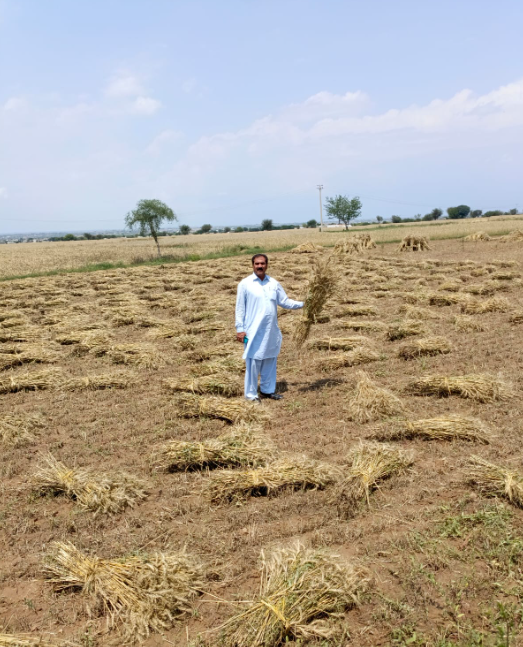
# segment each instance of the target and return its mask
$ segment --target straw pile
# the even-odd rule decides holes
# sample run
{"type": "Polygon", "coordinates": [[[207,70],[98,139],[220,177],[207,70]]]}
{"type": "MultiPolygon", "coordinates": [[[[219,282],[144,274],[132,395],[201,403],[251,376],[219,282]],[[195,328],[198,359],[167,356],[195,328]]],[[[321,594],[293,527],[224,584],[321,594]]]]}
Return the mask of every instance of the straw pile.
{"type": "Polygon", "coordinates": [[[504,236],[501,236],[496,239],[499,242],[522,242],[523,240],[523,232],[520,230],[515,230],[504,236]]]}
{"type": "Polygon", "coordinates": [[[0,443],[9,446],[18,446],[24,443],[35,440],[37,431],[47,426],[44,419],[40,414],[7,414],[0,417],[0,443]]]}
{"type": "Polygon", "coordinates": [[[472,374],[463,376],[449,377],[438,375],[425,377],[411,382],[405,390],[414,395],[436,395],[442,397],[454,395],[484,403],[507,400],[511,394],[511,389],[499,378],[486,374],[472,374]]]}
{"type": "Polygon", "coordinates": [[[233,470],[223,470],[212,473],[205,492],[211,501],[218,502],[245,499],[252,496],[271,496],[286,491],[291,491],[311,489],[322,489],[336,481],[340,475],[339,468],[303,457],[281,459],[268,465],[254,469],[241,471],[233,470]]]}
{"type": "Polygon", "coordinates": [[[190,418],[195,417],[205,417],[221,419],[233,424],[244,422],[248,423],[265,422],[268,418],[268,413],[259,404],[253,403],[243,399],[235,400],[213,396],[206,397],[193,394],[181,394],[176,396],[174,403],[182,417],[190,418]]]}
{"type": "Polygon", "coordinates": [[[143,499],[147,496],[147,486],[142,480],[123,472],[118,472],[114,474],[106,474],[84,469],[68,467],[53,456],[49,454],[42,457],[42,463],[33,476],[32,480],[34,488],[42,494],[50,493],[55,495],[62,494],[74,500],[83,508],[99,513],[117,513],[127,507],[133,507],[136,502],[143,499]]]}
{"type": "Polygon", "coordinates": [[[485,424],[476,419],[457,415],[448,415],[430,419],[423,419],[414,421],[406,420],[399,421],[382,427],[375,430],[374,437],[383,441],[420,438],[424,440],[462,440],[489,444],[491,435],[485,424]]]}
{"type": "Polygon", "coordinates": [[[32,391],[48,389],[60,384],[62,377],[62,371],[58,368],[50,368],[39,371],[31,371],[21,374],[13,375],[7,378],[0,379],[0,394],[11,393],[27,390],[32,391]]]}
{"type": "Polygon", "coordinates": [[[143,368],[159,368],[167,363],[166,358],[159,353],[155,348],[144,344],[122,344],[111,346],[107,352],[107,355],[114,364],[134,365],[143,368]]]}
{"type": "Polygon", "coordinates": [[[523,507],[523,475],[516,470],[500,466],[493,464],[478,456],[470,457],[469,484],[476,486],[483,493],[492,496],[497,496],[505,498],[512,504],[521,508],[523,507]]]}
{"type": "Polygon", "coordinates": [[[469,235],[464,238],[464,241],[470,241],[475,242],[482,241],[486,242],[491,240],[491,237],[483,231],[479,231],[469,235]]]}
{"type": "Polygon", "coordinates": [[[162,445],[154,455],[153,459],[158,468],[173,472],[177,471],[200,470],[205,468],[255,466],[264,464],[273,457],[275,449],[268,437],[262,433],[262,427],[241,423],[232,429],[229,433],[199,442],[172,440],[162,445]]]}
{"type": "Polygon", "coordinates": [[[152,337],[156,339],[169,339],[182,336],[186,332],[186,328],[180,325],[172,324],[167,324],[160,327],[152,329],[148,334],[152,337]]]}
{"type": "Polygon", "coordinates": [[[164,386],[168,389],[175,392],[190,392],[198,394],[207,394],[205,393],[220,395],[227,397],[239,396],[243,393],[244,387],[243,380],[237,375],[223,371],[197,377],[193,377],[182,379],[168,379],[163,382],[164,386]]]}
{"type": "Polygon", "coordinates": [[[341,631],[338,624],[328,622],[330,616],[337,618],[345,611],[357,604],[360,595],[368,586],[367,574],[361,569],[341,560],[339,556],[323,550],[307,549],[297,542],[293,547],[276,549],[267,559],[262,552],[260,597],[249,603],[246,609],[237,613],[221,627],[221,643],[226,647],[278,647],[286,643],[300,644],[316,639],[321,640],[322,644],[338,642],[341,631]]]}
{"type": "Polygon", "coordinates": [[[401,345],[398,350],[398,356],[406,360],[412,359],[423,356],[431,356],[449,353],[452,349],[450,342],[443,337],[439,336],[433,336],[409,341],[401,345]]]}
{"type": "Polygon", "coordinates": [[[381,358],[380,354],[368,348],[362,347],[347,352],[323,358],[317,363],[320,370],[325,371],[336,370],[340,368],[349,367],[379,361],[381,358]]]}
{"type": "Polygon", "coordinates": [[[403,471],[413,463],[412,454],[392,446],[384,444],[367,442],[359,444],[348,456],[349,467],[347,475],[337,483],[333,491],[331,499],[336,503],[340,517],[349,518],[353,516],[362,503],[370,504],[370,493],[377,488],[379,483],[393,475],[403,471]]]}
{"type": "Polygon", "coordinates": [[[198,365],[190,367],[191,373],[198,376],[211,375],[224,372],[225,371],[239,375],[243,375],[245,368],[245,363],[241,358],[231,355],[231,356],[219,358],[211,362],[198,364],[198,365]]]}
{"type": "Polygon", "coordinates": [[[472,331],[476,331],[480,332],[485,330],[485,325],[470,316],[464,315],[455,315],[452,320],[456,329],[457,330],[463,332],[472,331]]]}
{"type": "Polygon", "coordinates": [[[304,315],[302,319],[298,321],[293,334],[293,340],[297,346],[301,346],[309,336],[311,326],[315,323],[317,315],[320,315],[327,301],[332,295],[335,289],[337,280],[334,272],[330,264],[330,258],[324,260],[317,260],[313,269],[313,274],[309,282],[304,305],[304,315]]]}
{"type": "Polygon", "coordinates": [[[378,387],[369,377],[365,372],[361,371],[359,377],[354,396],[350,399],[348,411],[350,419],[359,423],[364,423],[375,420],[383,416],[392,416],[404,413],[404,406],[402,401],[389,390],[378,387]]]}
{"type": "Polygon", "coordinates": [[[37,341],[42,338],[42,329],[35,327],[29,327],[19,328],[18,330],[8,329],[0,329],[0,342],[4,343],[7,342],[13,342],[28,343],[37,341]]]}
{"type": "Polygon", "coordinates": [[[341,322],[339,324],[342,328],[355,330],[382,331],[386,329],[386,323],[379,321],[349,321],[347,322],[341,322]]]}
{"type": "Polygon", "coordinates": [[[509,322],[512,323],[516,324],[523,323],[523,310],[520,310],[513,312],[509,318],[509,322]]]}
{"type": "Polygon", "coordinates": [[[305,253],[312,253],[322,251],[323,247],[319,245],[314,244],[310,242],[306,242],[308,243],[303,243],[289,251],[294,254],[305,253]]]}
{"type": "Polygon", "coordinates": [[[368,337],[362,336],[351,336],[353,337],[341,338],[329,338],[316,340],[310,344],[310,348],[320,350],[352,350],[360,346],[369,344],[370,340],[368,337]]]}
{"type": "Polygon", "coordinates": [[[427,238],[423,236],[407,235],[402,240],[398,249],[401,252],[410,250],[414,252],[419,251],[423,251],[431,249],[429,242],[427,238]]]}
{"type": "Polygon", "coordinates": [[[359,304],[357,305],[351,306],[338,313],[339,316],[346,317],[369,316],[377,316],[377,311],[375,307],[370,305],[359,304]]]}
{"type": "Polygon", "coordinates": [[[60,385],[66,390],[101,390],[113,388],[121,389],[126,388],[134,383],[134,378],[131,374],[121,371],[115,371],[107,373],[76,378],[71,378],[65,381],[60,385]]]}
{"type": "Polygon", "coordinates": [[[422,321],[414,320],[403,320],[389,325],[387,333],[387,337],[391,342],[406,337],[425,333],[425,329],[422,321]]]}
{"type": "Polygon", "coordinates": [[[40,636],[36,637],[29,634],[12,634],[0,633],[0,647],[59,647],[59,645],[63,645],[65,647],[64,643],[51,642],[44,639],[40,636]]]}
{"type": "Polygon", "coordinates": [[[467,295],[452,293],[443,294],[439,293],[435,293],[428,295],[429,305],[440,306],[446,306],[464,303],[470,299],[467,295]]]}
{"type": "Polygon", "coordinates": [[[191,610],[190,600],[202,587],[202,571],[195,559],[184,552],[174,553],[153,553],[147,556],[133,556],[114,561],[89,556],[81,552],[72,543],[54,542],[44,564],[45,575],[56,591],[79,590],[103,609],[111,625],[118,625],[128,641],[143,641],[153,632],[165,631],[171,628],[175,620],[191,610]]]}
{"type": "Polygon", "coordinates": [[[418,320],[439,319],[442,317],[439,313],[427,308],[420,307],[419,305],[404,304],[399,307],[400,314],[403,314],[406,320],[418,320]]]}
{"type": "Polygon", "coordinates": [[[368,249],[376,248],[376,244],[369,234],[352,234],[350,237],[343,241],[338,241],[335,245],[333,252],[334,255],[355,254],[361,253],[368,249]]]}
{"type": "Polygon", "coordinates": [[[471,315],[474,314],[481,314],[491,312],[506,312],[510,306],[507,300],[502,297],[495,297],[482,301],[480,301],[471,299],[462,303],[461,306],[461,312],[471,315]]]}

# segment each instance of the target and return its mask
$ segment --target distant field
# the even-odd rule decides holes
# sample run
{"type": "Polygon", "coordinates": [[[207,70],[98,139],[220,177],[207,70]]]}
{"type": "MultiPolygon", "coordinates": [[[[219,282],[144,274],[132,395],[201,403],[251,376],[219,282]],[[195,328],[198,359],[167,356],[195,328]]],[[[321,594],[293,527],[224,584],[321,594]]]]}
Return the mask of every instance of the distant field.
{"type": "MultiPolygon", "coordinates": [[[[130,264],[156,259],[156,251],[153,241],[149,238],[125,239],[125,238],[94,241],[53,242],[0,245],[0,278],[19,276],[62,270],[70,270],[98,264],[130,264]]],[[[173,259],[193,260],[197,257],[207,257],[211,254],[227,255],[246,253],[256,246],[266,251],[283,250],[307,241],[332,247],[338,240],[348,235],[346,231],[329,229],[322,233],[317,230],[303,229],[298,230],[245,233],[212,234],[162,238],[161,245],[165,255],[173,259]]],[[[425,235],[434,240],[464,237],[473,232],[482,230],[493,236],[504,234],[514,229],[523,229],[523,215],[483,219],[474,219],[462,221],[448,221],[352,227],[350,232],[367,231],[379,244],[395,243],[408,233],[425,235]]]]}

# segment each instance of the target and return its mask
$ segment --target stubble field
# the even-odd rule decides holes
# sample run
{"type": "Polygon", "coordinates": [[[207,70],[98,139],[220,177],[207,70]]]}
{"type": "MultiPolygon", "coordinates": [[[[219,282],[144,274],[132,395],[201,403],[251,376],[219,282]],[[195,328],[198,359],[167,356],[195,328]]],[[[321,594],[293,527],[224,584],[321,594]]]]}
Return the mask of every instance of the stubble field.
{"type": "MultiPolygon", "coordinates": [[[[431,252],[399,254],[392,245],[331,258],[339,279],[337,290],[303,348],[295,348],[291,337],[300,312],[279,313],[284,338],[278,377],[284,400],[250,408],[242,401],[242,347],[235,342],[234,311],[236,284],[251,271],[245,257],[7,281],[0,285],[0,493],[0,634],[25,634],[57,646],[67,641],[86,646],[136,644],[146,645],[362,645],[521,645],[523,533],[521,382],[523,304],[520,243],[433,241],[431,252]],[[327,551],[326,559],[354,575],[348,598],[339,591],[324,614],[291,620],[291,605],[260,591],[260,555],[294,546],[298,540],[307,551],[327,551]],[[241,620],[244,642],[227,621],[251,608],[255,600],[276,631],[262,643],[248,633],[255,620],[241,620]],[[126,593],[114,598],[115,580],[96,580],[101,567],[94,557],[110,561],[126,593]],[[482,459],[513,471],[488,483],[482,459]],[[369,454],[381,465],[382,475],[360,466],[369,454]],[[130,595],[129,582],[141,591],[130,595]]],[[[292,298],[302,299],[315,258],[331,252],[313,254],[272,253],[269,270],[292,298]]]]}

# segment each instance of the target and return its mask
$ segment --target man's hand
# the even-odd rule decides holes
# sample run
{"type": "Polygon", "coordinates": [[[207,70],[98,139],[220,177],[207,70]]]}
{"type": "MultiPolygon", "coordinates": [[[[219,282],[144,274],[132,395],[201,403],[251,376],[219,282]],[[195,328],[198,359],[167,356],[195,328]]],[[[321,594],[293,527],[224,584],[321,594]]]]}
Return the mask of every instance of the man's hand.
{"type": "Polygon", "coordinates": [[[244,339],[246,335],[246,333],[244,332],[238,332],[236,335],[236,337],[237,341],[243,343],[244,339]]]}

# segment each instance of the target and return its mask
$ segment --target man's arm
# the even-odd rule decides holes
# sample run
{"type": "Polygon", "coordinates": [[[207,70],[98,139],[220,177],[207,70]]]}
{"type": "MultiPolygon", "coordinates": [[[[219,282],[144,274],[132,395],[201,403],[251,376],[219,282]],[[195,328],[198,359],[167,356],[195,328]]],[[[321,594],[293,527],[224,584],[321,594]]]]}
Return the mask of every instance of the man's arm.
{"type": "Polygon", "coordinates": [[[244,322],[245,318],[245,292],[242,283],[238,283],[237,294],[235,317],[235,321],[236,335],[237,341],[243,342],[245,335],[245,326],[244,322]]]}
{"type": "Polygon", "coordinates": [[[278,283],[277,294],[277,304],[285,309],[289,309],[291,310],[296,309],[300,309],[304,307],[304,302],[298,301],[293,300],[288,298],[282,286],[278,283]]]}

